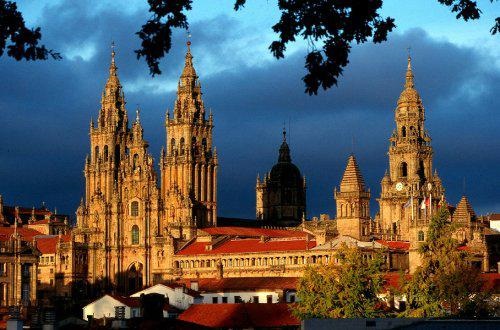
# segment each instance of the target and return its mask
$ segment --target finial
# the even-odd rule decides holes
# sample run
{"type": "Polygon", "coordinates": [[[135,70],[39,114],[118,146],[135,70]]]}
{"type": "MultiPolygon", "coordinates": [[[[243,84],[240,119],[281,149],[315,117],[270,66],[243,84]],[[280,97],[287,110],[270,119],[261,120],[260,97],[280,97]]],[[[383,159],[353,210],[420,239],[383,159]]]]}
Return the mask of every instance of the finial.
{"type": "Polygon", "coordinates": [[[112,41],[111,46],[111,60],[110,71],[110,75],[116,75],[116,71],[115,56],[115,45],[114,41],[112,41]]]}
{"type": "Polygon", "coordinates": [[[112,62],[114,65],[115,61],[115,44],[113,40],[111,43],[111,54],[112,62]]]}
{"type": "Polygon", "coordinates": [[[134,121],[138,124],[140,124],[140,110],[139,105],[137,105],[136,112],[136,121],[134,121]]]}
{"type": "Polygon", "coordinates": [[[412,71],[411,61],[410,50],[412,48],[408,47],[408,62],[407,66],[406,79],[405,88],[413,88],[414,86],[414,77],[412,71]]]}

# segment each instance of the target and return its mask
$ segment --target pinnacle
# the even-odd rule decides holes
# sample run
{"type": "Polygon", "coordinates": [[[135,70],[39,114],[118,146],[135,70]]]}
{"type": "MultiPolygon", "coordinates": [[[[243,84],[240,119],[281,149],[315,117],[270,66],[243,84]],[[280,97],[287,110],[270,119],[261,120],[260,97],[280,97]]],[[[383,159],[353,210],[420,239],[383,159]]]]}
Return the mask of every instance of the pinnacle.
{"type": "Polygon", "coordinates": [[[453,218],[459,220],[463,220],[465,219],[470,220],[467,218],[471,217],[473,218],[476,216],[474,211],[467,197],[464,195],[460,201],[457,205],[456,209],[453,215],[453,218]]]}
{"type": "Polygon", "coordinates": [[[340,189],[342,192],[351,191],[365,191],[365,185],[364,180],[359,169],[355,156],[351,155],[348,159],[347,165],[343,175],[342,180],[340,185],[340,189]]]}

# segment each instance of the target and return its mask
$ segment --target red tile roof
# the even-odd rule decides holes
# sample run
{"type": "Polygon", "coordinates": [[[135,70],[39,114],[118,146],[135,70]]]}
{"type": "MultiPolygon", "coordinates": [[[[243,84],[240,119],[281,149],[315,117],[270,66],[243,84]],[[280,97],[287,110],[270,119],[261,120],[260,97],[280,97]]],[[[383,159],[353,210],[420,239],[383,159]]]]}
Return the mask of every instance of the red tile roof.
{"type": "Polygon", "coordinates": [[[490,215],[489,220],[500,220],[500,213],[494,213],[490,215]]]}
{"type": "Polygon", "coordinates": [[[260,228],[236,227],[213,227],[209,228],[205,228],[202,230],[212,235],[225,235],[243,237],[259,237],[263,236],[276,238],[283,237],[306,237],[307,233],[297,230],[272,229],[260,228]]]}
{"type": "Polygon", "coordinates": [[[199,292],[218,292],[237,291],[241,290],[245,291],[271,289],[269,290],[280,289],[284,290],[291,289],[296,289],[298,280],[298,277],[241,277],[239,278],[223,278],[219,279],[215,278],[185,279],[178,282],[190,287],[191,282],[197,282],[199,287],[199,292]]]}
{"type": "MultiPolygon", "coordinates": [[[[37,246],[37,249],[43,254],[52,254],[56,253],[56,248],[59,241],[59,235],[43,235],[35,238],[37,246]]],[[[65,235],[61,235],[61,238],[62,242],[67,242],[71,241],[71,234],[67,234],[65,235]]]]}
{"type": "Polygon", "coordinates": [[[282,251],[293,251],[310,249],[316,246],[316,242],[307,240],[302,238],[278,239],[272,239],[264,241],[257,239],[250,238],[246,239],[240,239],[234,238],[213,246],[211,250],[207,250],[207,246],[211,244],[207,242],[194,242],[176,253],[178,255],[188,255],[211,254],[227,254],[236,253],[259,252],[282,251]]]}
{"type": "Polygon", "coordinates": [[[389,249],[402,250],[409,250],[410,244],[409,242],[405,241],[391,241],[381,240],[377,240],[378,243],[388,247],[389,249]]]}
{"type": "MultiPolygon", "coordinates": [[[[24,241],[32,241],[34,236],[41,235],[43,234],[33,229],[28,228],[18,227],[17,229],[17,233],[21,236],[21,240],[24,241]]],[[[11,237],[14,234],[15,228],[12,226],[8,227],[0,227],[0,241],[9,241],[11,237]]]]}
{"type": "Polygon", "coordinates": [[[290,310],[290,305],[281,303],[273,304],[264,304],[257,303],[253,304],[199,304],[193,305],[179,316],[179,320],[215,328],[267,328],[293,326],[300,326],[300,321],[293,316],[290,310]]]}

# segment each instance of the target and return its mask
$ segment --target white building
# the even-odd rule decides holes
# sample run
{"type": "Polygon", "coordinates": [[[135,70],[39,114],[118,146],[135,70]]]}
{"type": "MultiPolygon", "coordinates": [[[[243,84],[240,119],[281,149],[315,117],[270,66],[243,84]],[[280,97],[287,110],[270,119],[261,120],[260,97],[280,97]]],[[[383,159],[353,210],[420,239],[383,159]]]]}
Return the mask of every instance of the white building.
{"type": "Polygon", "coordinates": [[[175,284],[173,285],[157,284],[153,286],[137,292],[131,295],[130,297],[139,298],[143,294],[148,294],[155,293],[164,295],[166,299],[168,304],[182,310],[188,309],[191,305],[203,303],[203,297],[196,291],[190,288],[188,288],[182,285],[175,284]]]}
{"type": "Polygon", "coordinates": [[[109,295],[107,294],[102,297],[83,307],[83,316],[84,320],[89,321],[89,317],[96,319],[105,318],[111,318],[115,317],[115,307],[123,306],[125,313],[125,319],[129,319],[135,317],[139,317],[141,314],[140,301],[138,298],[132,299],[128,297],[116,296],[109,295]]]}
{"type": "Polygon", "coordinates": [[[258,277],[254,278],[223,278],[219,279],[211,278],[203,278],[195,280],[185,280],[180,283],[199,291],[203,298],[202,303],[206,304],[229,303],[241,303],[245,302],[258,303],[268,303],[291,302],[295,301],[297,278],[283,277],[258,277]]]}

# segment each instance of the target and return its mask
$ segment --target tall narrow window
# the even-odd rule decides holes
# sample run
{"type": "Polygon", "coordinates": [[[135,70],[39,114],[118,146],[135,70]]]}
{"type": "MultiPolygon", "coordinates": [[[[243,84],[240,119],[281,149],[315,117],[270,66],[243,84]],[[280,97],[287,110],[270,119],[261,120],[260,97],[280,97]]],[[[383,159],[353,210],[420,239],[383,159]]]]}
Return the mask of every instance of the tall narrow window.
{"type": "Polygon", "coordinates": [[[407,177],[408,171],[407,164],[406,162],[402,162],[401,165],[400,172],[400,176],[403,177],[407,177]]]}
{"type": "Polygon", "coordinates": [[[170,152],[173,156],[176,147],[176,143],[175,138],[172,138],[170,142],[170,152]]]}
{"type": "Polygon", "coordinates": [[[139,215],[139,205],[138,201],[133,201],[131,204],[131,216],[135,216],[134,217],[139,215]]]}
{"type": "Polygon", "coordinates": [[[134,225],[132,228],[132,233],[131,231],[132,239],[132,244],[135,245],[139,244],[139,229],[137,225],[134,225]]]}
{"type": "Polygon", "coordinates": [[[95,159],[96,161],[99,157],[99,146],[96,146],[95,149],[95,159]]]}
{"type": "Polygon", "coordinates": [[[418,241],[424,241],[425,235],[424,237],[424,233],[423,231],[419,231],[418,234],[418,241]]]}
{"type": "Polygon", "coordinates": [[[138,164],[139,160],[139,156],[138,154],[134,154],[133,159],[133,168],[134,170],[137,169],[138,164]]]}
{"type": "Polygon", "coordinates": [[[401,132],[402,137],[406,137],[406,128],[407,127],[403,126],[401,132]]]}
{"type": "Polygon", "coordinates": [[[103,150],[104,156],[103,154],[104,160],[105,161],[109,160],[108,159],[108,147],[106,144],[104,147],[104,152],[103,150]]]}

